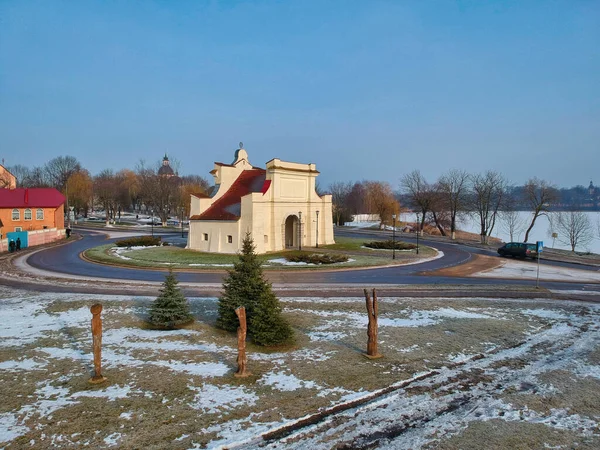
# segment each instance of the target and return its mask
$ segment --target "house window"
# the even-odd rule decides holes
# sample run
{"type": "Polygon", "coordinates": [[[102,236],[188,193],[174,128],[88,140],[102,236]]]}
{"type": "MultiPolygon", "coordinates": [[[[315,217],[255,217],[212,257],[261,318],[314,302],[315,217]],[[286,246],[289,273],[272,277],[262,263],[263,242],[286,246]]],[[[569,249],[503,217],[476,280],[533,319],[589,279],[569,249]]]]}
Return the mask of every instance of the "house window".
{"type": "Polygon", "coordinates": [[[208,241],[208,234],[206,233],[203,234],[203,239],[204,241],[208,241]]]}
{"type": "Polygon", "coordinates": [[[15,231],[14,229],[15,232],[20,232],[22,231],[22,227],[15,227],[15,231]]]}
{"type": "Polygon", "coordinates": [[[36,211],[36,220],[44,220],[44,210],[42,208],[38,208],[36,211]]]}
{"type": "Polygon", "coordinates": [[[32,210],[28,208],[24,210],[24,220],[32,220],[32,210]]]}
{"type": "Polygon", "coordinates": [[[18,209],[13,209],[12,212],[12,219],[13,221],[17,221],[20,220],[20,213],[18,209]]]}
{"type": "Polygon", "coordinates": [[[232,235],[228,235],[227,237],[227,241],[228,243],[232,243],[233,241],[232,235]]]}
{"type": "Polygon", "coordinates": [[[264,235],[264,243],[267,244],[268,242],[268,235],[264,235]]]}

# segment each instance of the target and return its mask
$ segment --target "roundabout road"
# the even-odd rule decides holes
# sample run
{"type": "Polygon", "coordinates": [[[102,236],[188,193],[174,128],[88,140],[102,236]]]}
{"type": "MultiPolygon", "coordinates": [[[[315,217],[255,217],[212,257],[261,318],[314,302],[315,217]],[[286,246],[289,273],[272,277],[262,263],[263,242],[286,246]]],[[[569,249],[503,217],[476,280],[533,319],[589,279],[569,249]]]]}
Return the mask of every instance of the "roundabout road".
{"type": "MultiPolygon", "coordinates": [[[[535,281],[516,279],[496,279],[476,277],[460,277],[438,276],[427,273],[443,268],[455,266],[469,261],[473,254],[494,255],[494,252],[467,246],[421,239],[422,244],[438,249],[444,253],[444,257],[417,264],[376,268],[328,271],[265,271],[266,275],[271,282],[279,284],[350,284],[373,285],[467,285],[475,286],[496,285],[530,286],[535,285],[535,281]]],[[[41,250],[31,254],[26,261],[29,266],[58,274],[104,279],[108,281],[129,280],[153,282],[160,282],[164,280],[164,271],[137,269],[96,264],[81,259],[80,255],[84,250],[114,241],[101,232],[80,229],[76,231],[84,237],[67,244],[41,250]]],[[[178,272],[179,281],[185,283],[222,283],[225,271],[199,272],[178,272]]],[[[542,281],[542,287],[552,289],[585,289],[595,285],[588,283],[542,281]]],[[[391,233],[372,231],[346,230],[336,230],[336,236],[379,238],[391,233]]],[[[545,264],[598,271],[598,267],[576,265],[565,263],[546,262],[545,264]]],[[[179,233],[160,233],[166,237],[174,237],[180,234],[179,233]]],[[[412,241],[409,237],[402,235],[402,241],[412,241]]]]}

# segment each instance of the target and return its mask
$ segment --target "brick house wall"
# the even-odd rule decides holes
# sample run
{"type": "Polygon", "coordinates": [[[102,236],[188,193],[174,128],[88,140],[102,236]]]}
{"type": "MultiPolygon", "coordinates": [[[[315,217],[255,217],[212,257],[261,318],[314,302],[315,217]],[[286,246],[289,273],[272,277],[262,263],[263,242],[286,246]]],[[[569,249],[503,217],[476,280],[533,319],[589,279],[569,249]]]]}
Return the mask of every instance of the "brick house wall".
{"type": "Polygon", "coordinates": [[[25,220],[25,210],[28,208],[0,208],[0,219],[3,225],[2,230],[3,236],[8,232],[18,231],[15,229],[20,227],[22,231],[32,231],[55,228],[60,229],[64,229],[64,205],[61,205],[57,208],[34,208],[36,207],[29,208],[31,211],[31,220],[25,220]],[[12,220],[13,209],[19,210],[19,220],[12,220]],[[43,219],[37,219],[37,209],[43,209],[43,219]]]}

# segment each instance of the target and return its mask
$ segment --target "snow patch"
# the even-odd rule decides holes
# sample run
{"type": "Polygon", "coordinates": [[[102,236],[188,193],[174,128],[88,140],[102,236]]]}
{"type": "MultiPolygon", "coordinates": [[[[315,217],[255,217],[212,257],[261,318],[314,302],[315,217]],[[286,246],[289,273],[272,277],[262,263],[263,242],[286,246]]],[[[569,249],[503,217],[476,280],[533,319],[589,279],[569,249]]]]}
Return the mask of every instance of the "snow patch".
{"type": "Polygon", "coordinates": [[[225,410],[230,410],[242,406],[251,406],[255,405],[259,398],[254,392],[248,390],[242,386],[237,387],[229,385],[215,385],[205,384],[200,388],[188,386],[191,389],[197,391],[194,401],[189,405],[193,408],[203,410],[204,413],[216,413],[225,410]]]}
{"type": "Polygon", "coordinates": [[[303,388],[310,389],[319,388],[317,384],[311,381],[305,381],[298,378],[293,375],[280,372],[278,373],[269,373],[262,376],[257,382],[272,387],[275,389],[282,391],[294,391],[303,388]]]}

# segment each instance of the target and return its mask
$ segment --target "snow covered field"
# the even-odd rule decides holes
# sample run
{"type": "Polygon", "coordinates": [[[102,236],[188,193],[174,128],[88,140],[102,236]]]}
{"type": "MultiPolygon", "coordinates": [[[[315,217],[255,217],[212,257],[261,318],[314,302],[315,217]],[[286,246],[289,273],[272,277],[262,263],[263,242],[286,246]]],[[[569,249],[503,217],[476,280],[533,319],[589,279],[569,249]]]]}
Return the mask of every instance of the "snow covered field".
{"type": "MultiPolygon", "coordinates": [[[[471,275],[476,277],[495,278],[522,279],[536,280],[538,270],[537,263],[533,261],[520,261],[507,259],[502,261],[500,266],[471,275]]],[[[582,283],[600,283],[600,271],[583,270],[543,264],[540,265],[539,276],[540,280],[553,281],[564,281],[582,283]]]]}
{"type": "Polygon", "coordinates": [[[190,299],[196,323],[183,331],[157,331],[145,329],[143,319],[151,298],[37,293],[0,288],[0,383],[3,400],[0,405],[0,447],[13,448],[89,447],[94,448],[248,448],[259,447],[328,449],[332,446],[410,448],[483,448],[509,448],[518,445],[533,448],[600,448],[598,422],[600,415],[600,307],[592,303],[475,299],[380,298],[379,347],[385,358],[372,361],[365,358],[367,316],[363,298],[283,298],[284,313],[296,330],[295,347],[268,351],[248,345],[248,368],[254,375],[245,379],[235,379],[236,336],[215,329],[216,299],[190,299]],[[92,366],[89,306],[99,301],[104,304],[103,371],[108,381],[100,386],[88,384],[92,366]]]}

